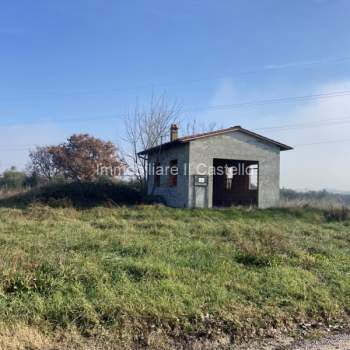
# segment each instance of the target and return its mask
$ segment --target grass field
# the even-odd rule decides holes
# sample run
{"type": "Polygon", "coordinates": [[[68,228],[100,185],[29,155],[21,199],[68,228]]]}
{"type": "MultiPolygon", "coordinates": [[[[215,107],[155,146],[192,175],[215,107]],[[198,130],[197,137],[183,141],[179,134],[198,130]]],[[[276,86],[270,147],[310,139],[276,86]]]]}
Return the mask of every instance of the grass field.
{"type": "Polygon", "coordinates": [[[303,323],[348,323],[350,311],[350,222],[328,222],[321,211],[301,208],[295,209],[256,210],[240,209],[212,210],[190,210],[172,209],[159,206],[143,206],[112,208],[99,207],[83,210],[68,208],[52,208],[41,205],[32,205],[22,209],[0,208],[0,348],[11,348],[12,344],[24,349],[38,349],[49,344],[69,343],[74,349],[89,347],[89,342],[107,349],[122,344],[152,345],[159,349],[172,343],[188,341],[191,337],[223,341],[294,330],[303,323]]]}

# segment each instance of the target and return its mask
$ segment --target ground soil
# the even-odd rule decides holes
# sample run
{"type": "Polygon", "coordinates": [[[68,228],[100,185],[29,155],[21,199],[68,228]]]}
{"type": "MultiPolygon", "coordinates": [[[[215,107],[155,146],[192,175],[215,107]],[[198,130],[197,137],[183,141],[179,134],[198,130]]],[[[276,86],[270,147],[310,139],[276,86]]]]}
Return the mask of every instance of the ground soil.
{"type": "Polygon", "coordinates": [[[303,339],[296,340],[290,337],[286,337],[278,339],[263,340],[240,346],[235,349],[240,350],[350,350],[350,332],[344,332],[346,333],[333,334],[325,336],[317,337],[310,337],[303,339]]]}

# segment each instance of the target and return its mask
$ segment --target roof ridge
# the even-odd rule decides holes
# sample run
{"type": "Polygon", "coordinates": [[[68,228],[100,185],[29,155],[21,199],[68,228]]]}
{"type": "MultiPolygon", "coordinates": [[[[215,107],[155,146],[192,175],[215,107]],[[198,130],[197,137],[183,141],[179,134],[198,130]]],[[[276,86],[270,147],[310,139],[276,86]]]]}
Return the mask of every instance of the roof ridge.
{"type": "Polygon", "coordinates": [[[240,126],[234,126],[230,127],[221,129],[214,130],[201,133],[194,134],[190,135],[187,135],[179,138],[177,138],[181,140],[186,139],[190,139],[194,138],[199,137],[210,135],[218,133],[226,132],[235,129],[242,129],[242,127],[240,126]]]}
{"type": "Polygon", "coordinates": [[[246,129],[238,125],[232,127],[220,129],[208,132],[195,134],[181,137],[176,139],[177,140],[167,142],[157,146],[150,148],[138,153],[140,155],[146,154],[155,150],[161,149],[163,147],[169,147],[174,145],[188,142],[205,137],[218,135],[233,131],[240,131],[258,139],[274,144],[279,147],[281,151],[289,150],[293,149],[293,148],[284,144],[246,129]]]}

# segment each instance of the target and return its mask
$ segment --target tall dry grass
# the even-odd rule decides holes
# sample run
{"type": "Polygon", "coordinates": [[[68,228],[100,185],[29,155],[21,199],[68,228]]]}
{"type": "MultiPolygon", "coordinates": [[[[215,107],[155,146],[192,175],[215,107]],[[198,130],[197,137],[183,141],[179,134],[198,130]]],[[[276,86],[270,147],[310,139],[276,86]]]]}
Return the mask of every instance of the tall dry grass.
{"type": "Polygon", "coordinates": [[[30,191],[30,188],[21,188],[19,189],[0,189],[0,199],[4,199],[24,194],[30,191]]]}
{"type": "Polygon", "coordinates": [[[327,210],[333,208],[340,209],[346,207],[350,207],[345,201],[341,199],[331,198],[324,198],[320,199],[314,198],[304,198],[290,199],[282,197],[280,201],[280,208],[312,208],[316,209],[327,210]]]}

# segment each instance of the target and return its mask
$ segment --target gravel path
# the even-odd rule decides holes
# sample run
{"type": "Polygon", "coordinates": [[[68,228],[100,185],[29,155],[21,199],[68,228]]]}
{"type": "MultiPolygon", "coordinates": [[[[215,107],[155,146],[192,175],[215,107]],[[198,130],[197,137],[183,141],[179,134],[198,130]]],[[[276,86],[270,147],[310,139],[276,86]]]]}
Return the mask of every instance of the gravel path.
{"type": "MultiPolygon", "coordinates": [[[[290,337],[282,337],[278,339],[274,339],[268,340],[267,339],[236,347],[231,348],[237,350],[350,350],[350,331],[339,334],[332,334],[328,335],[318,338],[311,338],[303,340],[297,341],[290,337]]],[[[212,349],[216,349],[215,347],[212,349]]]]}
{"type": "Polygon", "coordinates": [[[339,335],[334,335],[317,340],[309,340],[299,343],[295,344],[290,347],[282,348],[280,349],[287,350],[350,350],[350,334],[343,334],[339,335]]]}

